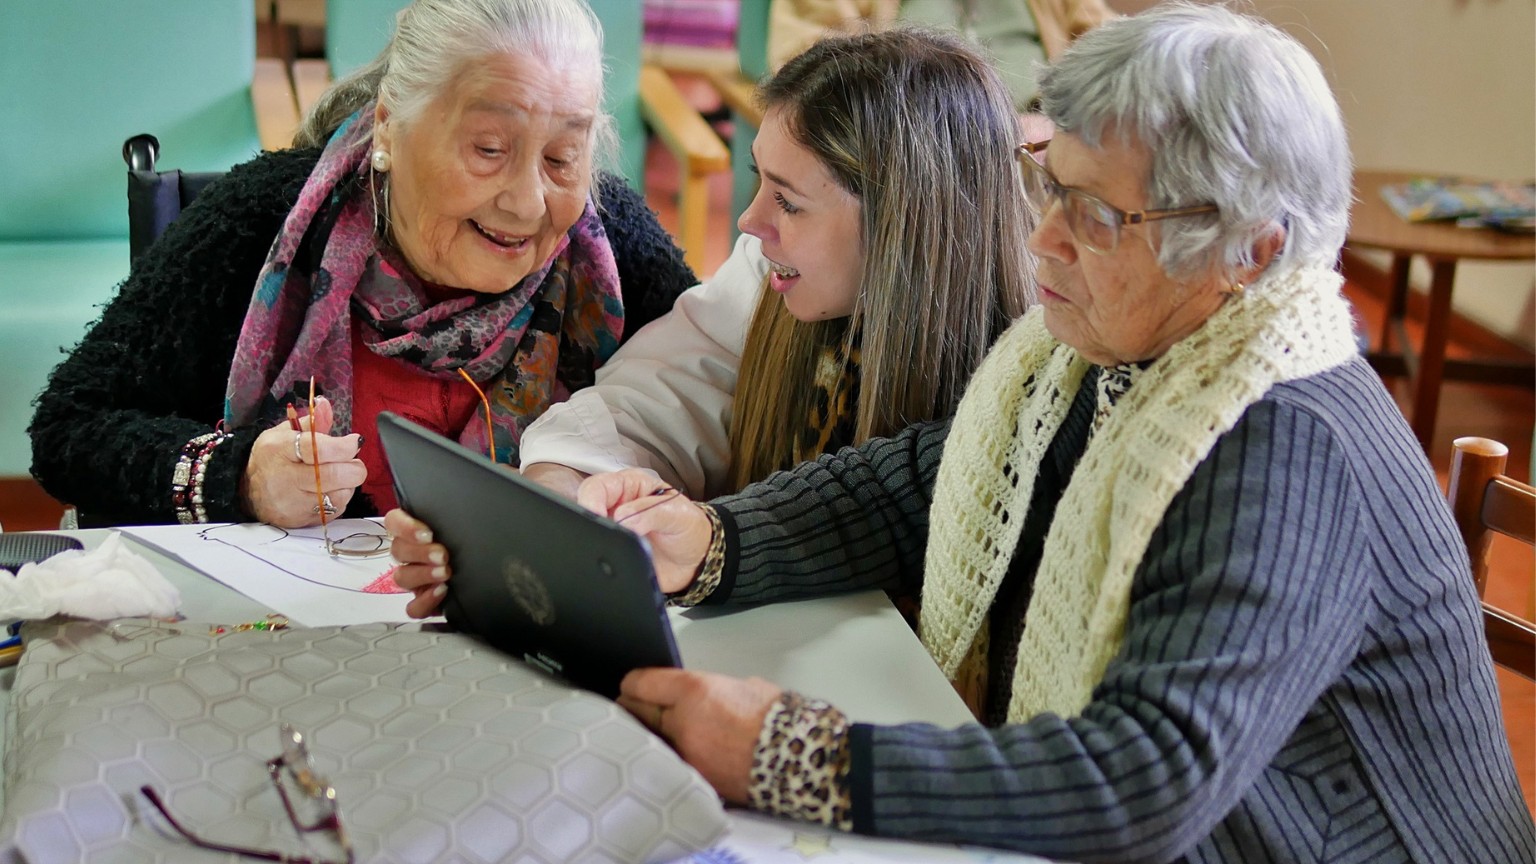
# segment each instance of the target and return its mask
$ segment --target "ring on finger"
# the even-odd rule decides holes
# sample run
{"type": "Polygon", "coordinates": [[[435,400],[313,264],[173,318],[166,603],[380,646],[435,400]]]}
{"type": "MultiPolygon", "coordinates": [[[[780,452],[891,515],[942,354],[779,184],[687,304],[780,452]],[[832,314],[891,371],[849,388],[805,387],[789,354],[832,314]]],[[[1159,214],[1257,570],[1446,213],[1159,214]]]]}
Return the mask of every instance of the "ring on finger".
{"type": "Polygon", "coordinates": [[[333,516],[337,514],[338,510],[333,504],[328,494],[322,496],[323,505],[317,505],[312,509],[312,513],[318,514],[323,510],[326,516],[333,516]]]}
{"type": "Polygon", "coordinates": [[[304,461],[301,448],[303,433],[299,431],[295,431],[294,448],[295,458],[297,462],[303,463],[304,461]]]}

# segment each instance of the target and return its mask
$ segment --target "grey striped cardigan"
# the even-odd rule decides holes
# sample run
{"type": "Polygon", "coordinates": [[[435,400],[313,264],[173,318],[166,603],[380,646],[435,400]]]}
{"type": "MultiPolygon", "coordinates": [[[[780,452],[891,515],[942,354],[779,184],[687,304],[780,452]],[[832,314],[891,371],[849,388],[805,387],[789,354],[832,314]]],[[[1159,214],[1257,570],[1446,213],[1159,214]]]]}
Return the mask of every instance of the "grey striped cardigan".
{"type": "MultiPolygon", "coordinates": [[[[1168,510],[1136,575],[1124,647],[1078,719],[1046,715],[1002,728],[856,725],[850,735],[855,831],[896,837],[979,843],[1081,862],[1530,862],[1536,859],[1536,829],[1522,799],[1500,718],[1498,697],[1464,551],[1426,458],[1379,381],[1362,360],[1323,374],[1276,387],[1224,436],[1168,510]]],[[[710,602],[752,603],[870,587],[914,589],[920,583],[931,493],[948,426],[934,423],[824,457],[715,502],[728,532],[726,573],[710,602]]]]}

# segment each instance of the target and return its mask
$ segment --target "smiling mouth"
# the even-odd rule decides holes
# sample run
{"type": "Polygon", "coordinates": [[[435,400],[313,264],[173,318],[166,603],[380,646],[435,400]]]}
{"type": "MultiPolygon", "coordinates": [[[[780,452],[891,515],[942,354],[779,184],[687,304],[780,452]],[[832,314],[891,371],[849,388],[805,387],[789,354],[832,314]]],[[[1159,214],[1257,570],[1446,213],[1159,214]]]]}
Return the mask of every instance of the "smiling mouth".
{"type": "Polygon", "coordinates": [[[771,271],[783,278],[787,279],[796,277],[800,275],[800,271],[794,268],[779,264],[769,259],[768,261],[771,271]]]}
{"type": "Polygon", "coordinates": [[[519,249],[529,241],[530,237],[525,235],[518,235],[506,234],[490,230],[471,218],[468,223],[482,236],[497,246],[508,249],[519,249]]]}

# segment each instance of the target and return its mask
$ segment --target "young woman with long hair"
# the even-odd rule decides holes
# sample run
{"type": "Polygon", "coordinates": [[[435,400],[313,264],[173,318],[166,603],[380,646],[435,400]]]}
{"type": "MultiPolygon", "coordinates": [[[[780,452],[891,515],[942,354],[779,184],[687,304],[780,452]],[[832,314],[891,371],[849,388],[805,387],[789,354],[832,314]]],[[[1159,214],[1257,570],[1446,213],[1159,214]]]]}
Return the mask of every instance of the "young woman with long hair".
{"type": "Polygon", "coordinates": [[[956,37],[912,29],[824,39],[787,64],[758,90],[765,118],[752,148],[762,187],[739,223],[744,236],[714,278],[682,295],[673,311],[637,334],[599,371],[596,384],[546,414],[522,439],[524,472],[570,495],[583,474],[629,466],[647,467],[695,498],[735,490],[778,469],[927,420],[950,417],[973,370],[996,337],[1033,301],[1032,262],[1023,242],[1032,227],[1014,162],[1019,123],[1005,87],[986,59],[956,37]]]}

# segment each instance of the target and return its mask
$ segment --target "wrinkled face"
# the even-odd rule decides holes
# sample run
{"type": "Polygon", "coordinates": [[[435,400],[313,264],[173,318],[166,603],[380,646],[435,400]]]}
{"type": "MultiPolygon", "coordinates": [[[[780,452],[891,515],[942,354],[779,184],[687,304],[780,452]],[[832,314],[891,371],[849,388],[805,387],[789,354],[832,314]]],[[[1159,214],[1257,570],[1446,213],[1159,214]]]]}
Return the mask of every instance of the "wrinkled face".
{"type": "MultiPolygon", "coordinates": [[[[1180,281],[1165,274],[1156,258],[1158,222],[1122,227],[1117,247],[1103,255],[1086,249],[1073,236],[1059,202],[1044,212],[1027,245],[1039,258],[1037,280],[1047,328],[1057,339],[1079,351],[1089,362],[1106,365],[1153,359],[1194,331],[1220,307],[1225,298],[1225,282],[1211,274],[1180,281]]],[[[1150,170],[1151,153],[1138,143],[1121,142],[1117,136],[1107,134],[1101,148],[1094,150],[1073,134],[1057,133],[1046,151],[1046,167],[1060,184],[1087,192],[1124,211],[1149,209],[1145,182],[1150,170]]]]}
{"type": "Polygon", "coordinates": [[[767,111],[751,150],[762,182],[758,193],[738,222],[740,230],[762,240],[762,251],[771,263],[770,287],[781,295],[790,314],[802,321],[828,320],[852,315],[859,294],[863,272],[860,200],[838,184],[821,160],[791,137],[784,125],[780,108],[767,111]]]}
{"type": "Polygon", "coordinates": [[[401,125],[379,106],[373,146],[390,153],[389,216],[393,239],[418,277],[439,285],[485,293],[504,293],[545,263],[584,209],[590,186],[593,131],[598,111],[598,87],[589,69],[518,56],[494,55],[469,63],[416,119],[401,125]]]}

